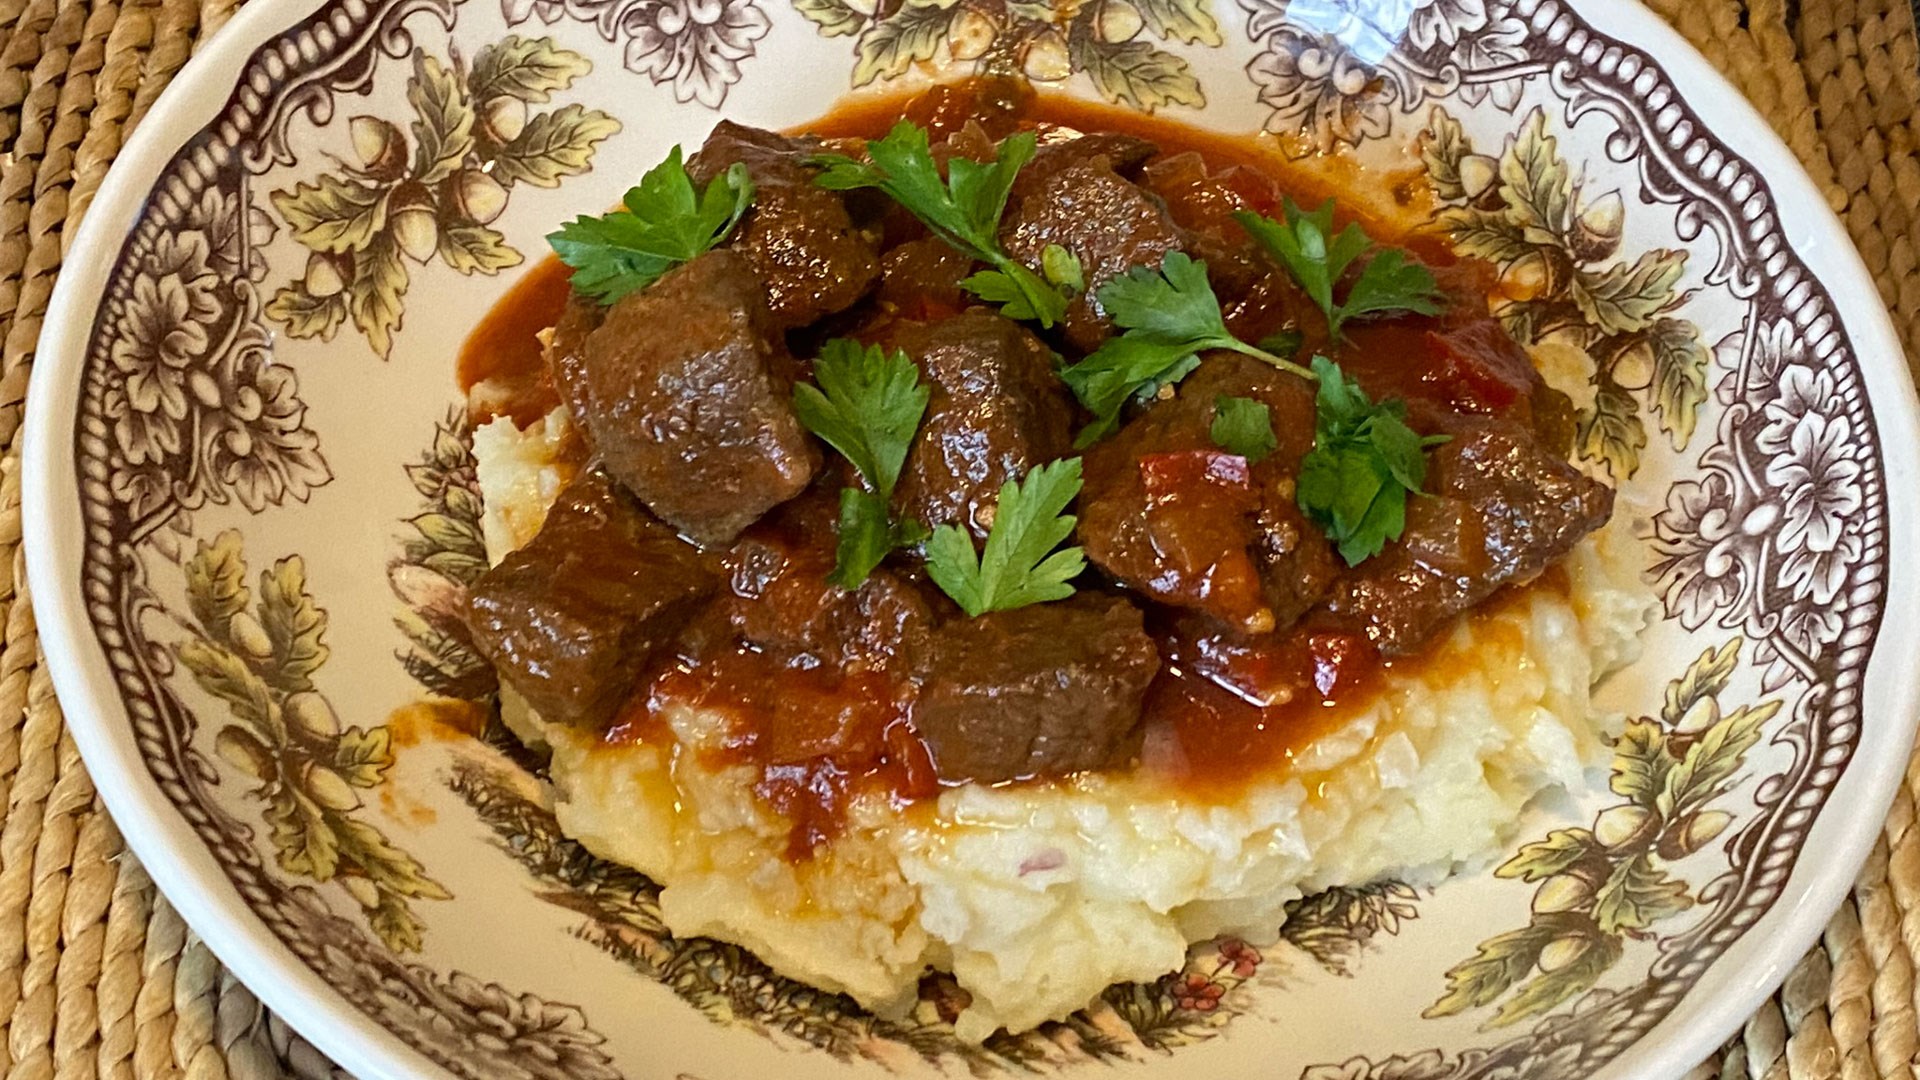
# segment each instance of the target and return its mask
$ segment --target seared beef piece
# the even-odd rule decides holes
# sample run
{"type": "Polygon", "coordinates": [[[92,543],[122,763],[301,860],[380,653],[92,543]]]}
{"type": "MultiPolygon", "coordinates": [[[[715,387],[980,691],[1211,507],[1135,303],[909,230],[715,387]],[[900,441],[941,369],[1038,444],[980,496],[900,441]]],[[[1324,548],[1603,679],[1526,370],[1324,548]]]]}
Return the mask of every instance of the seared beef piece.
{"type": "Polygon", "coordinates": [[[985,537],[991,524],[991,510],[1005,481],[1023,476],[1032,467],[1066,454],[1071,448],[1072,404],[1054,370],[1051,351],[1025,327],[978,307],[936,324],[900,325],[888,335],[890,345],[901,347],[918,363],[932,391],[926,417],[911,448],[894,500],[901,516],[932,525],[962,522],[978,537],[985,537]]]}
{"type": "Polygon", "coordinates": [[[898,245],[887,252],[882,260],[882,276],[877,298],[904,318],[921,320],[942,318],[964,309],[972,300],[959,283],[974,271],[974,260],[943,241],[933,238],[921,238],[898,245]]]}
{"type": "MultiPolygon", "coordinates": [[[[1573,407],[1566,395],[1548,386],[1525,351],[1493,317],[1452,309],[1437,328],[1430,320],[1392,319],[1353,326],[1338,356],[1343,369],[1377,399],[1393,395],[1408,400],[1410,420],[1416,428],[1440,429],[1457,413],[1506,419],[1537,432],[1547,448],[1564,458],[1573,437],[1573,407]]],[[[1229,327],[1239,332],[1246,330],[1229,318],[1229,327]]]]}
{"type": "Polygon", "coordinates": [[[756,528],[740,539],[722,559],[731,592],[720,601],[736,640],[793,668],[826,668],[845,673],[884,670],[906,676],[934,622],[929,604],[916,585],[883,568],[874,570],[857,590],[847,591],[826,581],[834,566],[832,501],[821,499],[821,521],[782,522],[783,528],[756,528]]]}
{"type": "Polygon", "coordinates": [[[749,262],[736,252],[717,250],[702,255],[614,305],[585,344],[581,374],[578,409],[609,472],[641,498],[653,512],[702,545],[724,544],[769,509],[805,489],[821,459],[804,431],[791,407],[790,357],[768,311],[765,292],[749,262]]]}
{"type": "MultiPolygon", "coordinates": [[[[585,374],[585,354],[587,338],[604,322],[607,311],[598,301],[570,292],[545,351],[545,359],[557,393],[577,421],[587,415],[588,403],[585,374]]],[[[585,423],[574,424],[577,430],[586,432],[585,423]]]]}
{"type": "Polygon", "coordinates": [[[717,583],[697,552],[651,515],[601,469],[587,469],[563,490],[535,539],[481,576],[468,590],[468,621],[476,646],[546,721],[589,729],[607,722],[630,696],[652,652],[670,640],[717,583]]]}
{"type": "Polygon", "coordinates": [[[1156,197],[1118,175],[1101,160],[1068,165],[1042,178],[1026,196],[1013,202],[1001,226],[1001,241],[1011,256],[1038,271],[1046,245],[1059,244],[1080,259],[1088,289],[1068,306],[1065,329],[1067,341],[1079,350],[1091,352],[1112,333],[1111,321],[1097,300],[1097,289],[1136,266],[1158,266],[1167,253],[1184,247],[1184,235],[1156,197]]]}
{"type": "Polygon", "coordinates": [[[1124,133],[1090,133],[1059,139],[1044,140],[1029,163],[1020,170],[1012,189],[1012,199],[1018,200],[1041,190],[1047,180],[1060,171],[1075,165],[1092,165],[1105,168],[1125,177],[1133,177],[1159,149],[1152,142],[1124,133]]]}
{"type": "Polygon", "coordinates": [[[918,733],[928,746],[942,781],[990,783],[1031,777],[1054,776],[1118,764],[1137,748],[1137,728],[1146,689],[1159,667],[1159,657],[1138,610],[1122,598],[1084,593],[1067,600],[955,620],[934,633],[923,668],[922,687],[913,715],[918,733]]]}
{"type": "Polygon", "coordinates": [[[1459,416],[1450,425],[1451,440],[1430,452],[1427,496],[1409,499],[1406,530],[1401,540],[1347,573],[1330,596],[1325,609],[1335,627],[1363,632],[1388,656],[1412,653],[1455,617],[1509,584],[1527,582],[1609,518],[1614,492],[1542,446],[1533,433],[1510,422],[1459,416]]]}
{"type": "Polygon", "coordinates": [[[1210,282],[1225,309],[1248,295],[1272,267],[1268,258],[1232,215],[1246,211],[1279,218],[1283,193],[1271,178],[1257,170],[1237,164],[1213,170],[1197,152],[1185,152],[1157,158],[1147,165],[1139,179],[1142,186],[1165,201],[1170,217],[1189,234],[1184,251],[1208,264],[1210,282]]]}
{"type": "Polygon", "coordinates": [[[817,170],[806,163],[806,156],[822,149],[816,139],[797,139],[724,121],[718,123],[702,149],[686,162],[689,175],[702,186],[737,162],[744,164],[755,185],[754,204],[728,243],[744,255],[764,280],[773,316],[782,328],[795,328],[848,308],[865,294],[879,273],[876,238],[855,227],[842,195],[813,184],[817,170]]]}
{"type": "Polygon", "coordinates": [[[1339,568],[1324,537],[1303,518],[1295,502],[1295,478],[1300,458],[1312,447],[1314,426],[1313,388],[1305,381],[1233,353],[1209,353],[1172,399],[1156,403],[1084,455],[1085,485],[1079,501],[1078,539],[1095,565],[1119,583],[1162,603],[1201,612],[1240,632],[1261,633],[1290,625],[1323,597],[1339,568]],[[1250,397],[1267,405],[1280,446],[1254,466],[1214,445],[1210,432],[1218,397],[1250,397]]]}

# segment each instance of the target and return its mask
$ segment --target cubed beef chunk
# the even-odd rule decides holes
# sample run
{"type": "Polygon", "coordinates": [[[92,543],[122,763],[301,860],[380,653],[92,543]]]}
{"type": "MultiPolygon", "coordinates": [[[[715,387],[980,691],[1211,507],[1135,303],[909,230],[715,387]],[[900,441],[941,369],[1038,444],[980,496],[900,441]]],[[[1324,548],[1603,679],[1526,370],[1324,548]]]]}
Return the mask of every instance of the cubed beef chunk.
{"type": "Polygon", "coordinates": [[[574,404],[609,472],[641,498],[654,513],[703,546],[725,543],[771,508],[805,489],[821,458],[792,411],[788,353],[768,310],[765,292],[749,262],[734,252],[719,250],[706,253],[615,304],[584,345],[580,388],[563,395],[574,404]]]}
{"type": "Polygon", "coordinates": [[[973,301],[960,283],[974,271],[974,260],[943,241],[933,238],[920,238],[903,243],[889,250],[882,259],[882,278],[877,299],[901,318],[923,321],[946,318],[964,309],[973,301]]]}
{"type": "Polygon", "coordinates": [[[1504,585],[1527,582],[1608,520],[1614,492],[1542,446],[1533,433],[1511,422],[1461,416],[1450,425],[1451,441],[1431,451],[1427,489],[1432,495],[1409,499],[1406,530],[1401,540],[1347,573],[1336,585],[1325,608],[1335,626],[1364,632],[1386,656],[1412,653],[1456,616],[1485,600],[1504,585]]]}
{"type": "Polygon", "coordinates": [[[1101,161],[1068,165],[1043,178],[1030,192],[1012,204],[1001,226],[1001,239],[1010,256],[1039,270],[1044,249],[1054,243],[1073,253],[1081,262],[1088,289],[1068,306],[1064,333],[1069,343],[1083,351],[1092,351],[1112,333],[1111,320],[1097,299],[1097,289],[1136,266],[1158,266],[1167,253],[1183,248],[1184,236],[1158,199],[1116,173],[1101,161]]]}
{"type": "Polygon", "coordinates": [[[672,638],[717,582],[697,551],[651,515],[600,468],[586,470],[563,490],[535,539],[483,574],[468,590],[468,621],[476,646],[547,722],[590,728],[607,722],[630,696],[651,654],[672,638]]]}
{"type": "Polygon", "coordinates": [[[1065,132],[1055,131],[1042,138],[1034,156],[1016,177],[1012,191],[1014,199],[1021,199],[1042,189],[1046,181],[1057,173],[1075,165],[1095,165],[1131,179],[1159,149],[1152,142],[1125,133],[1093,133],[1062,136],[1065,132]]]}
{"type": "MultiPolygon", "coordinates": [[[[596,300],[570,292],[545,348],[545,360],[557,394],[577,421],[585,416],[589,407],[585,374],[585,355],[587,339],[604,321],[607,309],[596,300]]],[[[586,427],[583,421],[573,426],[585,434],[586,427]]]]}
{"type": "Polygon", "coordinates": [[[1054,370],[1051,350],[1023,326],[977,307],[938,324],[895,327],[888,338],[918,363],[932,391],[926,417],[911,448],[894,500],[900,515],[934,526],[951,522],[964,523],[978,538],[987,535],[1000,487],[1037,465],[1066,454],[1071,448],[1072,403],[1054,370]]]}
{"type": "Polygon", "coordinates": [[[1137,748],[1137,729],[1146,688],[1158,670],[1159,658],[1139,611],[1122,598],[1082,593],[1070,599],[950,622],[932,636],[913,720],[942,780],[992,782],[1064,774],[1118,764],[1137,748]]]}
{"type": "Polygon", "coordinates": [[[1298,461],[1312,447],[1314,426],[1313,388],[1303,380],[1236,354],[1210,352],[1172,398],[1152,405],[1084,456],[1085,483],[1079,502],[1078,538],[1092,562],[1115,581],[1156,601],[1207,614],[1229,628],[1246,633],[1263,633],[1290,625],[1322,598],[1339,570],[1330,546],[1299,512],[1294,496],[1298,461]],[[1273,453],[1253,464],[1216,446],[1210,434],[1217,403],[1222,396],[1247,397],[1266,405],[1279,445],[1273,453]]]}
{"type": "Polygon", "coordinates": [[[690,176],[702,186],[735,163],[744,164],[755,185],[755,202],[728,243],[743,255],[764,280],[773,316],[782,328],[799,327],[848,308],[866,293],[879,274],[877,238],[853,224],[843,195],[814,185],[815,170],[806,158],[822,149],[816,139],[794,138],[723,121],[716,126],[703,148],[686,163],[690,176]]]}
{"type": "MultiPolygon", "coordinates": [[[[884,568],[875,569],[859,587],[849,591],[827,582],[835,564],[831,543],[819,540],[833,536],[833,500],[820,499],[821,521],[782,522],[785,528],[756,527],[738,541],[722,559],[730,587],[719,603],[737,641],[785,666],[807,670],[824,669],[850,674],[878,671],[907,676],[934,623],[930,607],[919,586],[884,568]]],[[[799,515],[783,512],[782,517],[815,516],[808,510],[799,515]]]]}

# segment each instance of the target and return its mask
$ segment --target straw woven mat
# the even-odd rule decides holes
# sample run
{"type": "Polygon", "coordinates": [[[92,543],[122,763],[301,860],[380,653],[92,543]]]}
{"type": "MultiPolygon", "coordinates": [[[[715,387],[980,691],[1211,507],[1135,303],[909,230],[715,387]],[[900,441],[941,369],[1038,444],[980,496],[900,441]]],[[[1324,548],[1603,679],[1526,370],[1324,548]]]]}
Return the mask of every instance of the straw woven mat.
{"type": "MultiPolygon", "coordinates": [[[[235,0],[0,0],[0,446],[0,750],[0,1080],[165,1078],[258,1080],[344,1075],[260,1006],[181,921],[123,845],[81,763],[44,670],[23,572],[17,435],[36,342],[63,251],[123,141],[185,61],[233,14],[235,0]]],[[[1908,0],[1650,0],[1749,97],[1797,154],[1848,226],[1902,332],[1910,361],[1920,353],[1920,46],[1908,0]]],[[[1916,756],[1883,834],[1848,901],[1782,988],[1725,1048],[1687,1080],[1920,1079],[1920,987],[1915,981],[1920,950],[1920,756],[1916,756]]]]}

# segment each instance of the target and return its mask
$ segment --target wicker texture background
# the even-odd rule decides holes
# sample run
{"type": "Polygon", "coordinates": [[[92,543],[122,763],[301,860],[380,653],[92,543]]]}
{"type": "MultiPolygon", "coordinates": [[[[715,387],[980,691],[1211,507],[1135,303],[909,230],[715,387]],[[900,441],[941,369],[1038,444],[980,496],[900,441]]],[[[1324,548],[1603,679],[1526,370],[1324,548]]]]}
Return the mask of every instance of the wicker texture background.
{"type": "MultiPolygon", "coordinates": [[[[0,447],[0,737],[0,1080],[327,1077],[338,1071],[254,1000],[184,925],[123,846],[80,761],[43,668],[22,563],[17,434],[36,341],[65,248],[123,141],[181,66],[231,15],[236,0],[0,0],[0,447]]],[[[1910,364],[1920,353],[1920,170],[1915,123],[1920,101],[1920,48],[1909,0],[1649,0],[1739,86],[1801,158],[1853,235],[1902,334],[1910,364]]],[[[1714,1059],[1697,1067],[1687,1080],[1865,1080],[1920,1077],[1920,1000],[1915,968],[1920,948],[1920,757],[1915,758],[1877,846],[1847,902],[1777,994],[1714,1059]]]]}

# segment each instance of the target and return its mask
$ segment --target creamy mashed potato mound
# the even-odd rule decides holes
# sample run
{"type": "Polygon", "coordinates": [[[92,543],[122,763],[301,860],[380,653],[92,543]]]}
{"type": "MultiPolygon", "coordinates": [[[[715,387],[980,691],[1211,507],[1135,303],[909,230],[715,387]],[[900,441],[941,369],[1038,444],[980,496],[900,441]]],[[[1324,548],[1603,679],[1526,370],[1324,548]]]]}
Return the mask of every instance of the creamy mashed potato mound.
{"type": "MultiPolygon", "coordinates": [[[[845,832],[809,863],[787,861],[788,824],[752,794],[753,767],[706,768],[694,751],[722,735],[723,718],[707,710],[669,708],[675,745],[606,745],[591,735],[541,723],[515,701],[504,704],[515,730],[550,743],[558,820],[595,854],[635,867],[660,883],[663,917],[676,934],[709,936],[747,946],[782,974],[849,995],[882,1014],[909,1008],[926,968],[950,970],[973,999],[958,1023],[961,1036],[980,1040],[999,1027],[1022,1030],[1078,1009],[1112,982],[1153,979],[1180,966],[1189,943],[1224,933],[1272,940],[1291,900],[1324,887],[1392,877],[1427,883],[1498,853],[1530,799],[1556,786],[1581,787],[1584,770],[1605,763],[1603,728],[1589,697],[1594,680],[1635,657],[1652,594],[1638,579],[1637,547],[1622,514],[1578,546],[1566,562],[1568,590],[1540,589],[1467,621],[1436,647],[1434,660],[1389,671],[1373,704],[1307,744],[1289,769],[1204,800],[1147,775],[1115,774],[997,787],[966,785],[902,812],[881,795],[854,802],[845,832]]],[[[531,537],[566,476],[560,410],[524,433],[500,419],[475,433],[489,554],[496,560],[531,537]]]]}

